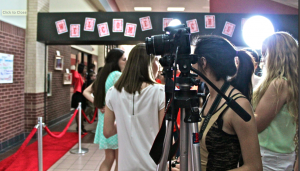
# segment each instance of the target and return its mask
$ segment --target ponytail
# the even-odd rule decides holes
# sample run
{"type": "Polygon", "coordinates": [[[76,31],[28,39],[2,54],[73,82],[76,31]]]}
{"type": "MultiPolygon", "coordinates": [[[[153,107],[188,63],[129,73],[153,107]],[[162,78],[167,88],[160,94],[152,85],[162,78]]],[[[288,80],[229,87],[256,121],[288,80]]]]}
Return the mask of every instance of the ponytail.
{"type": "Polygon", "coordinates": [[[236,51],[236,54],[238,57],[237,73],[236,74],[231,80],[231,85],[241,92],[244,96],[245,95],[248,100],[251,101],[253,88],[252,87],[252,77],[254,70],[254,61],[252,57],[245,51],[243,50],[239,50],[241,51],[236,51]]]}
{"type": "MultiPolygon", "coordinates": [[[[207,64],[212,72],[215,76],[217,81],[221,80],[219,79],[228,80],[230,84],[238,90],[250,101],[252,97],[252,75],[254,71],[254,62],[252,57],[247,52],[243,50],[237,51],[235,47],[231,42],[224,38],[219,36],[213,35],[202,35],[204,36],[199,36],[196,42],[196,47],[194,53],[195,54],[201,57],[205,57],[207,61],[207,64]],[[235,59],[237,55],[239,61],[237,65],[235,63],[235,59]],[[229,81],[228,78],[228,77],[230,77],[229,81]]],[[[198,66],[202,66],[201,60],[198,60],[198,66]]],[[[200,67],[199,69],[203,71],[200,67]]]]}

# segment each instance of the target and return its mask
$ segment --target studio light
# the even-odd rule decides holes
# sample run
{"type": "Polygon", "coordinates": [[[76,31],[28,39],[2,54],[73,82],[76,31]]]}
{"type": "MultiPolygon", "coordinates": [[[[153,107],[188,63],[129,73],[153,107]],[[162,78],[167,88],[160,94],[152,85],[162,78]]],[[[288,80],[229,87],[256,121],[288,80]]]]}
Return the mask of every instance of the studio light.
{"type": "Polygon", "coordinates": [[[181,21],[177,19],[173,19],[169,24],[168,26],[176,26],[181,24],[181,21]]]}
{"type": "Polygon", "coordinates": [[[274,33],[274,29],[273,25],[270,20],[265,17],[261,16],[253,16],[246,21],[243,27],[242,34],[243,34],[243,38],[246,44],[250,47],[254,49],[260,49],[265,38],[266,38],[272,34],[274,33]]]}

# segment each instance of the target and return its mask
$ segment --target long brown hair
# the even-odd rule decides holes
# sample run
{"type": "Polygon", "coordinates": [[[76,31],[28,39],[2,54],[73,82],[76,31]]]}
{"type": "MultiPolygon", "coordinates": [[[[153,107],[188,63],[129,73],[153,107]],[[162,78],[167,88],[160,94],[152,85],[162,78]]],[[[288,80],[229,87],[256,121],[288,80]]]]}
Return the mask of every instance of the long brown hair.
{"type": "MultiPolygon", "coordinates": [[[[265,93],[267,89],[273,80],[286,78],[286,80],[288,87],[288,94],[286,102],[289,114],[293,117],[298,131],[298,104],[299,100],[298,93],[299,93],[298,86],[298,43],[289,33],[285,32],[277,32],[264,40],[263,44],[266,48],[266,64],[262,79],[263,79],[254,91],[253,100],[253,106],[255,110],[259,102],[265,93]]],[[[279,101],[280,91],[283,87],[283,83],[284,82],[280,81],[276,86],[277,91],[275,93],[279,101]]],[[[298,132],[295,136],[295,142],[298,146],[298,132]]]]}
{"type": "Polygon", "coordinates": [[[137,90],[139,94],[140,92],[143,81],[150,84],[154,84],[155,82],[153,73],[152,68],[152,63],[154,60],[155,56],[146,54],[146,47],[144,43],[142,44],[138,44],[133,48],[129,54],[127,63],[121,76],[114,86],[121,93],[123,86],[125,91],[131,94],[135,93],[137,90]]]}
{"type": "Polygon", "coordinates": [[[114,48],[108,52],[107,56],[105,59],[105,64],[103,68],[101,69],[100,73],[98,73],[95,81],[92,87],[94,98],[94,106],[98,108],[100,108],[104,107],[105,97],[105,86],[106,80],[109,74],[114,71],[121,71],[121,70],[118,63],[120,58],[123,56],[124,52],[123,50],[116,48],[114,48]]]}

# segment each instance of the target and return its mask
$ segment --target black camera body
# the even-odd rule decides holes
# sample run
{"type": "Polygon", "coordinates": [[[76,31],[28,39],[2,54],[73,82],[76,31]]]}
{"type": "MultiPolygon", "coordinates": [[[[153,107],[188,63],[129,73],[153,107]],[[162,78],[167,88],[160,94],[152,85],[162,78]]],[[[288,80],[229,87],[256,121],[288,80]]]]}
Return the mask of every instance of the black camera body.
{"type": "Polygon", "coordinates": [[[175,53],[176,47],[179,47],[178,51],[178,55],[184,54],[189,55],[191,50],[190,49],[190,27],[185,27],[184,23],[180,25],[174,26],[169,26],[165,28],[165,34],[158,35],[154,35],[150,37],[147,37],[145,41],[146,45],[147,54],[159,55],[163,56],[167,55],[171,55],[175,53]]]}

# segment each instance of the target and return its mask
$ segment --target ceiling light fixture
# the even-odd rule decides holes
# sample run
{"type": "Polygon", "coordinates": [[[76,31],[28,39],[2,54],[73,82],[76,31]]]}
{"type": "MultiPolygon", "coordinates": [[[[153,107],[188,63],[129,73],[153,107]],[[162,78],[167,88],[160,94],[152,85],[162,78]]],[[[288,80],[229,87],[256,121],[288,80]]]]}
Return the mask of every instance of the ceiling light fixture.
{"type": "Polygon", "coordinates": [[[183,11],[186,9],[183,7],[169,7],[168,6],[167,11],[183,11]]]}
{"type": "Polygon", "coordinates": [[[152,8],[150,7],[134,7],[134,10],[137,11],[152,11],[152,8]]]}

